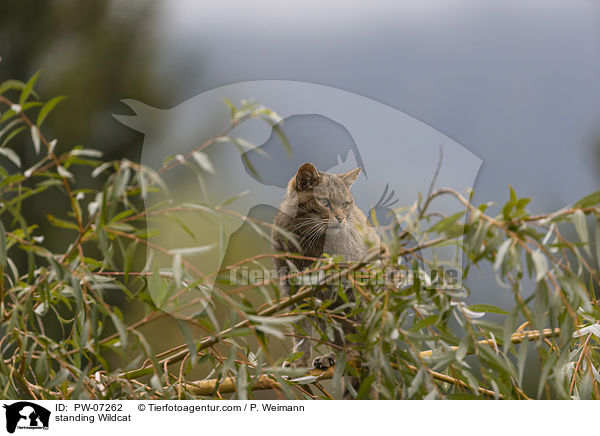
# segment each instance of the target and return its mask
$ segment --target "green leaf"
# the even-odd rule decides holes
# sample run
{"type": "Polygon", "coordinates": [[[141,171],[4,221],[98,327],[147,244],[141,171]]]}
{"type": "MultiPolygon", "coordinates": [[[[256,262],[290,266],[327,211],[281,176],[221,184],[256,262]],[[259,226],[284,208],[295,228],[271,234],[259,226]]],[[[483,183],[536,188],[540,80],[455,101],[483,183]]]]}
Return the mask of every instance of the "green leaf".
{"type": "Polygon", "coordinates": [[[39,130],[36,125],[32,125],[30,130],[33,143],[36,154],[39,154],[40,150],[40,134],[39,130]]]}
{"type": "Polygon", "coordinates": [[[192,155],[194,159],[201,169],[209,173],[214,174],[215,174],[215,170],[210,160],[206,154],[207,153],[199,152],[194,152],[192,155]]]}
{"type": "Polygon", "coordinates": [[[258,330],[266,334],[267,335],[271,335],[277,338],[282,340],[286,338],[285,337],[283,333],[279,330],[266,324],[258,324],[254,327],[258,330]]]}
{"type": "Polygon", "coordinates": [[[512,186],[510,185],[509,184],[510,194],[510,199],[511,203],[515,203],[516,204],[518,200],[517,196],[512,186]]]}
{"type": "Polygon", "coordinates": [[[20,168],[21,166],[21,162],[20,158],[12,149],[8,148],[0,148],[0,154],[4,155],[7,158],[12,162],[18,167],[20,168]]]}
{"type": "Polygon", "coordinates": [[[55,217],[51,214],[47,214],[47,217],[51,224],[56,227],[71,229],[75,230],[79,230],[79,228],[77,224],[72,222],[67,221],[60,218],[55,217]]]}
{"type": "Polygon", "coordinates": [[[182,258],[181,254],[178,253],[174,255],[172,262],[172,269],[174,277],[175,282],[178,287],[181,287],[182,281],[181,283],[183,271],[182,264],[182,258]]]}
{"type": "Polygon", "coordinates": [[[4,178],[4,179],[0,178],[0,187],[19,182],[25,178],[23,174],[19,173],[14,173],[9,176],[4,178]]]}
{"type": "Polygon", "coordinates": [[[236,107],[231,101],[226,98],[223,97],[222,99],[226,105],[227,105],[230,110],[230,116],[232,119],[235,118],[237,112],[237,108],[236,107]]]}
{"type": "Polygon", "coordinates": [[[62,166],[60,164],[57,168],[57,171],[62,178],[74,180],[74,175],[62,166]]]}
{"type": "Polygon", "coordinates": [[[360,386],[357,397],[358,400],[368,399],[369,398],[370,390],[371,386],[376,379],[378,375],[379,374],[373,373],[372,373],[363,380],[360,386]]]}
{"type": "Polygon", "coordinates": [[[148,287],[150,295],[155,304],[158,308],[162,308],[162,307],[165,302],[168,295],[167,286],[161,278],[159,269],[158,262],[154,261],[152,264],[152,273],[148,281],[148,287]]]}
{"type": "Polygon", "coordinates": [[[124,258],[124,283],[126,284],[128,283],[129,275],[133,262],[135,251],[139,241],[135,240],[129,244],[125,253],[124,258]]]}
{"type": "Polygon", "coordinates": [[[518,373],[518,379],[520,385],[523,380],[523,376],[525,368],[527,355],[528,343],[530,341],[523,341],[518,347],[518,357],[517,361],[518,373]]]}
{"type": "Polygon", "coordinates": [[[513,209],[517,207],[518,199],[515,192],[513,188],[509,184],[510,194],[510,200],[506,202],[502,209],[503,217],[506,221],[511,219],[511,213],[513,209]]]}
{"type": "Polygon", "coordinates": [[[455,354],[455,358],[458,362],[462,362],[467,354],[468,352],[470,343],[468,334],[467,336],[466,334],[460,342],[455,354]]]}
{"type": "Polygon", "coordinates": [[[586,208],[597,204],[600,203],[600,190],[599,190],[582,198],[575,203],[574,202],[573,208],[579,209],[582,208],[586,208]]]}
{"type": "Polygon", "coordinates": [[[18,119],[13,120],[9,123],[4,126],[0,132],[0,138],[7,132],[13,127],[17,124],[22,122],[22,120],[18,118],[18,119]]]}
{"type": "Polygon", "coordinates": [[[509,313],[500,308],[493,305],[485,304],[475,304],[467,307],[468,310],[476,312],[484,312],[502,314],[507,314],[509,313]]]}
{"type": "Polygon", "coordinates": [[[39,113],[36,122],[37,127],[41,126],[44,121],[49,114],[55,107],[59,102],[66,99],[66,96],[58,96],[53,98],[44,104],[39,113]]]}
{"type": "Polygon", "coordinates": [[[516,206],[516,207],[518,210],[522,210],[531,200],[530,198],[521,198],[517,201],[516,206]]]}
{"type": "Polygon", "coordinates": [[[10,132],[6,138],[4,140],[0,146],[0,148],[4,148],[16,135],[25,129],[25,126],[22,126],[10,132]]]}
{"type": "Polygon", "coordinates": [[[160,385],[156,388],[161,388],[159,380],[162,373],[162,369],[159,363],[155,353],[153,353],[150,345],[146,339],[143,334],[133,329],[131,333],[135,334],[142,345],[147,356],[151,360],[153,367],[155,373],[153,377],[157,377],[159,381],[155,381],[155,384],[160,385]]]}
{"type": "Polygon", "coordinates": [[[275,317],[268,317],[252,315],[247,315],[248,319],[249,319],[255,323],[266,324],[271,324],[275,325],[295,323],[305,317],[300,315],[295,316],[275,317]]]}
{"type": "Polygon", "coordinates": [[[33,90],[33,88],[38,77],[42,70],[38,70],[31,78],[26,84],[22,91],[20,96],[19,103],[21,105],[23,105],[33,90]]]}
{"type": "Polygon", "coordinates": [[[227,199],[223,202],[218,205],[219,208],[223,208],[223,207],[228,205],[245,196],[249,194],[251,192],[248,190],[245,191],[237,195],[231,197],[227,199]]]}
{"type": "Polygon", "coordinates": [[[0,84],[0,94],[2,94],[9,90],[14,89],[21,89],[25,88],[26,84],[21,81],[17,80],[9,79],[0,84]]]}
{"type": "Polygon", "coordinates": [[[112,229],[124,232],[131,233],[135,232],[135,227],[129,224],[120,222],[112,222],[108,224],[107,223],[106,227],[112,229]]]}
{"type": "Polygon", "coordinates": [[[588,229],[585,215],[582,210],[578,210],[574,212],[572,220],[579,238],[582,243],[584,244],[583,247],[586,252],[590,257],[592,256],[590,247],[590,243],[588,229]]]}
{"type": "Polygon", "coordinates": [[[597,217],[596,221],[595,230],[595,240],[596,256],[599,269],[600,267],[600,217],[597,217]]]}
{"type": "Polygon", "coordinates": [[[68,379],[69,375],[69,371],[65,369],[61,369],[50,381],[45,387],[47,389],[51,389],[61,384],[66,380],[68,379]]]}
{"type": "Polygon", "coordinates": [[[202,204],[192,203],[183,203],[181,206],[185,208],[189,208],[202,211],[207,213],[219,219],[221,219],[221,215],[210,206],[202,204]]]}
{"type": "Polygon", "coordinates": [[[175,319],[183,335],[190,354],[191,365],[195,365],[196,361],[198,357],[197,350],[194,339],[193,335],[185,321],[179,319],[175,319]]]}
{"type": "Polygon", "coordinates": [[[73,156],[85,156],[95,158],[100,158],[103,156],[103,152],[98,150],[93,149],[77,148],[76,148],[69,153],[73,156]]]}
{"type": "Polygon", "coordinates": [[[174,249],[170,250],[173,254],[181,256],[190,256],[208,253],[215,248],[217,244],[213,243],[214,244],[210,244],[202,246],[184,248],[174,249]]]}
{"type": "Polygon", "coordinates": [[[423,381],[425,376],[425,369],[421,367],[413,379],[407,391],[407,395],[409,399],[410,398],[418,391],[419,387],[423,381]]]}
{"type": "Polygon", "coordinates": [[[113,166],[113,162],[109,161],[100,165],[92,171],[91,175],[94,179],[95,178],[104,171],[112,166],[113,166]]]}
{"type": "Polygon", "coordinates": [[[333,386],[336,387],[341,385],[341,378],[345,370],[347,358],[346,353],[342,351],[336,358],[336,363],[333,376],[332,378],[333,386]]]}
{"type": "Polygon", "coordinates": [[[543,279],[548,271],[548,266],[546,256],[541,253],[539,249],[531,253],[531,257],[533,262],[536,274],[535,280],[538,282],[543,279]]]}
{"type": "Polygon", "coordinates": [[[110,316],[112,320],[115,327],[116,328],[120,338],[122,348],[125,348],[127,343],[127,331],[122,321],[119,317],[118,315],[113,312],[110,312],[110,316]]]}
{"type": "Polygon", "coordinates": [[[463,216],[465,212],[459,212],[447,217],[440,220],[433,226],[425,232],[428,233],[433,232],[442,233],[448,228],[454,224],[463,216]]]}
{"type": "Polygon", "coordinates": [[[292,156],[292,150],[289,142],[286,135],[285,134],[281,128],[280,124],[276,124],[272,126],[272,129],[276,134],[279,138],[288,156],[292,156]]]}
{"type": "Polygon", "coordinates": [[[411,329],[409,331],[414,333],[430,325],[435,323],[439,316],[435,315],[431,315],[415,323],[411,329]]]}
{"type": "Polygon", "coordinates": [[[499,270],[507,251],[513,242],[512,239],[506,239],[500,246],[497,251],[493,266],[494,270],[497,271],[499,270]]]}
{"type": "Polygon", "coordinates": [[[244,162],[245,165],[252,174],[257,180],[262,181],[262,178],[253,165],[250,160],[247,154],[243,153],[245,154],[241,154],[241,157],[244,162]]]}
{"type": "Polygon", "coordinates": [[[83,306],[84,298],[82,290],[80,285],[79,280],[76,276],[71,276],[70,284],[71,284],[72,293],[76,301],[77,306],[78,310],[82,310],[83,306]]]}
{"type": "Polygon", "coordinates": [[[6,231],[4,226],[1,220],[0,221],[0,266],[2,267],[6,266],[7,260],[7,242],[6,231]]]}

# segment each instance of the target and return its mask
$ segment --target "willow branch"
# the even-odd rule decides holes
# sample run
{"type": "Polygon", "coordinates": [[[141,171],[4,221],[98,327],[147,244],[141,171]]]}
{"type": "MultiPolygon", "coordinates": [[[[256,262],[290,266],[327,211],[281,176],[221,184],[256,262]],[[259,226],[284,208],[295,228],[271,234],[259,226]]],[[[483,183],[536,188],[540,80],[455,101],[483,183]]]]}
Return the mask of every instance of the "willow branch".
{"type": "MultiPolygon", "coordinates": [[[[184,388],[193,394],[200,396],[212,396],[218,394],[225,394],[232,393],[237,391],[237,377],[227,377],[223,379],[213,379],[197,381],[183,384],[184,388]]],[[[545,329],[541,331],[537,330],[514,333],[511,337],[511,342],[515,344],[521,343],[524,340],[534,341],[540,338],[556,337],[560,335],[560,329],[545,329]]],[[[250,388],[253,391],[281,389],[281,383],[273,379],[273,377],[267,374],[262,374],[252,381],[250,388]]],[[[436,380],[471,390],[471,386],[459,379],[428,369],[428,373],[436,380]]],[[[335,366],[329,368],[325,371],[316,369],[311,370],[307,375],[302,377],[311,376],[316,378],[309,383],[314,383],[332,378],[335,370],[335,366]]],[[[482,395],[495,398],[502,398],[502,396],[486,388],[479,387],[478,390],[482,395]]],[[[433,354],[433,350],[426,350],[419,353],[420,357],[429,357],[433,354]]],[[[479,341],[479,344],[493,345],[495,343],[491,339],[479,341]]],[[[410,365],[406,365],[413,372],[419,371],[417,367],[410,365]]],[[[300,379],[293,379],[288,382],[291,386],[300,379]]],[[[452,347],[452,349],[457,349],[457,347],[452,347]]]]}
{"type": "MultiPolygon", "coordinates": [[[[234,377],[228,377],[221,380],[217,379],[205,380],[188,383],[184,385],[185,389],[194,394],[200,396],[212,396],[218,394],[224,394],[236,392],[237,388],[237,379],[234,377]]],[[[281,389],[281,383],[276,381],[267,374],[262,374],[253,381],[250,387],[251,391],[281,389]]],[[[465,382],[459,379],[428,369],[428,373],[436,380],[471,390],[472,388],[465,382]]],[[[314,369],[306,375],[316,378],[309,383],[317,383],[323,380],[327,380],[332,378],[335,370],[335,365],[325,370],[314,369]]],[[[502,398],[502,395],[498,395],[494,392],[485,388],[479,387],[478,390],[483,395],[494,398],[502,398]]],[[[406,365],[413,373],[419,370],[411,365],[406,365]]],[[[300,379],[289,380],[291,386],[300,379]]]]}
{"type": "MultiPolygon", "coordinates": [[[[515,333],[511,335],[511,342],[514,344],[520,344],[523,340],[534,341],[543,338],[555,337],[559,336],[561,331],[559,327],[554,329],[545,329],[541,331],[537,330],[527,331],[515,333]]],[[[434,350],[426,350],[419,353],[419,357],[432,357],[434,350]]],[[[478,342],[478,344],[483,345],[494,345],[497,343],[493,340],[489,339],[485,339],[478,342]]],[[[453,351],[459,349],[455,345],[449,348],[453,351]]]]}
{"type": "MultiPolygon", "coordinates": [[[[377,258],[379,252],[377,251],[372,253],[363,260],[337,273],[324,278],[321,283],[315,286],[305,286],[301,288],[295,294],[276,303],[264,310],[258,313],[258,316],[270,316],[308,297],[322,287],[332,284],[336,280],[365,265],[377,258]]],[[[252,321],[246,318],[235,325],[220,332],[214,335],[205,337],[196,348],[196,353],[213,346],[238,329],[251,326],[252,321]]],[[[131,379],[150,374],[155,370],[151,364],[128,372],[121,373],[120,377],[131,379]]],[[[160,361],[158,366],[162,367],[178,362],[188,354],[188,350],[184,349],[160,361]]]]}
{"type": "MultiPolygon", "coordinates": [[[[185,384],[184,387],[193,394],[201,396],[211,396],[216,394],[217,392],[221,394],[232,393],[237,390],[237,379],[234,377],[228,377],[221,380],[215,379],[197,381],[185,384]]],[[[261,374],[252,383],[250,387],[252,391],[277,389],[281,389],[281,383],[275,380],[267,374],[261,374]]],[[[324,371],[316,369],[311,370],[306,376],[311,376],[316,378],[311,383],[329,379],[333,377],[335,365],[324,371]]],[[[292,379],[287,382],[291,385],[296,384],[299,379],[292,379]]]]}

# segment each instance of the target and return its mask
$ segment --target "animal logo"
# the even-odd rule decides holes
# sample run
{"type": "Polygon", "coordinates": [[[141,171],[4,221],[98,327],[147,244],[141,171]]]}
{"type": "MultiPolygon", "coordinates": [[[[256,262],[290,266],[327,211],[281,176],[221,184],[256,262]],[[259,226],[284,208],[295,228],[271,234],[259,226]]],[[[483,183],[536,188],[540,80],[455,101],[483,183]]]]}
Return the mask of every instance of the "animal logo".
{"type": "Polygon", "coordinates": [[[21,401],[8,405],[4,405],[6,418],[6,428],[8,433],[14,433],[17,428],[37,429],[36,428],[48,429],[50,416],[51,412],[43,407],[34,403],[25,401],[21,401]]]}
{"type": "MultiPolygon", "coordinates": [[[[292,153],[287,153],[278,141],[272,126],[259,120],[252,120],[236,127],[228,136],[242,138],[246,147],[240,152],[239,144],[220,142],[204,151],[212,164],[211,171],[203,174],[200,189],[193,173],[183,165],[164,174],[165,183],[169,186],[172,204],[227,205],[227,209],[245,218],[256,205],[268,205],[275,210],[283,197],[286,184],[302,162],[313,162],[323,171],[342,173],[360,166],[363,170],[352,188],[356,203],[369,217],[374,210],[379,219],[393,219],[397,205],[410,206],[422,194],[426,193],[437,165],[440,146],[444,154],[444,164],[438,175],[437,186],[449,186],[461,191],[472,188],[482,160],[459,144],[431,127],[401,111],[371,99],[336,88],[304,82],[276,80],[260,80],[232,84],[209,90],[169,109],[158,109],[135,100],[122,100],[135,115],[112,115],[121,123],[144,134],[141,163],[157,170],[161,167],[166,156],[184,155],[204,141],[221,133],[230,122],[230,109],[224,104],[223,99],[235,102],[250,98],[275,111],[283,120],[281,127],[288,138],[292,153]]],[[[230,237],[243,225],[244,219],[214,219],[208,216],[201,219],[191,214],[184,223],[197,236],[193,244],[213,248],[208,252],[199,253],[189,260],[206,276],[198,289],[186,291],[187,300],[180,300],[177,306],[161,305],[159,289],[149,291],[158,305],[175,316],[185,318],[199,314],[208,302],[207,297],[215,283],[213,272],[221,268],[230,237]]],[[[147,223],[150,242],[172,249],[190,247],[192,241],[185,233],[162,220],[149,218],[147,223]]],[[[150,259],[161,267],[171,267],[173,259],[148,249],[150,259]]],[[[165,198],[145,192],[145,206],[148,211],[165,198]]],[[[457,205],[441,201],[436,204],[438,213],[453,212],[457,205]]],[[[443,253],[436,252],[436,259],[442,259],[443,253]]],[[[456,254],[449,251],[446,256],[450,259],[456,254]]]]}

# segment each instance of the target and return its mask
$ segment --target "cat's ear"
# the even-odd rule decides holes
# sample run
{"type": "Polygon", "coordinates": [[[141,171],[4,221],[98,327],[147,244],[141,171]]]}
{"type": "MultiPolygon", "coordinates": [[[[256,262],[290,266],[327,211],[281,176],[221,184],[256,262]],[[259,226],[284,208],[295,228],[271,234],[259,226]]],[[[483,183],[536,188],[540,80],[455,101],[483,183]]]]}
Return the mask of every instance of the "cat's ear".
{"type": "Polygon", "coordinates": [[[361,167],[358,167],[354,169],[345,173],[339,175],[342,179],[348,188],[352,185],[358,176],[362,169],[361,167]]]}
{"type": "Polygon", "coordinates": [[[301,191],[310,189],[317,185],[320,181],[321,177],[316,169],[313,164],[309,163],[305,163],[299,168],[295,177],[296,178],[295,185],[297,190],[301,191]]]}

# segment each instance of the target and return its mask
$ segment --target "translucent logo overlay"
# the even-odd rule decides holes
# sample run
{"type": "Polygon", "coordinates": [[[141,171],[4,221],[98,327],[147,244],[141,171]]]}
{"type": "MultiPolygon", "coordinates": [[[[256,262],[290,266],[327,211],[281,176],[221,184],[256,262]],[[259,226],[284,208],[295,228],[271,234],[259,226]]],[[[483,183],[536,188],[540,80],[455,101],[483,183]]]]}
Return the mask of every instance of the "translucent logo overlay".
{"type": "MultiPolygon", "coordinates": [[[[417,279],[431,287],[461,288],[462,258],[455,246],[439,247],[430,245],[414,215],[416,204],[433,188],[448,187],[463,193],[472,188],[482,161],[467,149],[424,123],[399,110],[360,95],[327,86],[295,81],[262,80],[231,84],[202,93],[170,109],[158,109],[133,100],[122,100],[135,114],[113,116],[123,124],[144,134],[141,163],[157,172],[163,180],[160,191],[142,183],[142,192],[146,208],[148,246],[163,250],[147,249],[146,271],[159,277],[148,281],[151,295],[156,305],[176,317],[187,318],[200,315],[210,301],[214,287],[264,285],[277,282],[278,274],[273,268],[269,237],[274,216],[286,193],[289,181],[303,164],[309,162],[322,172],[342,174],[359,167],[361,171],[351,186],[353,200],[385,242],[393,230],[403,232],[407,250],[417,261],[388,270],[372,277],[356,276],[362,282],[410,286],[417,279]],[[258,117],[247,116],[253,109],[270,109],[258,117]]],[[[429,213],[446,216],[457,212],[457,202],[441,196],[429,206],[429,213]]],[[[323,273],[297,274],[298,284],[315,284],[323,273]]]]}

